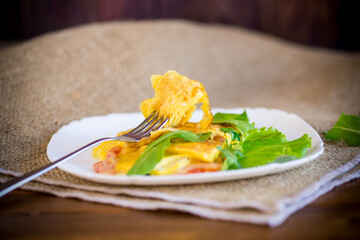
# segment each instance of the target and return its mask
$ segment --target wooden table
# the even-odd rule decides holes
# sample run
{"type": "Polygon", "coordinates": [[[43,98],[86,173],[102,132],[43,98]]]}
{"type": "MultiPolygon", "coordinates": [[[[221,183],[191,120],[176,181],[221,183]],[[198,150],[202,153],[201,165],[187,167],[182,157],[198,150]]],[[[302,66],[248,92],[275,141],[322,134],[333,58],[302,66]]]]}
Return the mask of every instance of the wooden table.
{"type": "Polygon", "coordinates": [[[0,239],[126,239],[201,239],[205,240],[218,239],[309,239],[360,239],[360,178],[338,187],[329,193],[321,197],[293,215],[282,225],[273,229],[266,226],[262,226],[204,219],[188,214],[171,211],[142,211],[106,205],[91,203],[73,199],[62,199],[50,195],[17,190],[0,199],[0,239]]]}

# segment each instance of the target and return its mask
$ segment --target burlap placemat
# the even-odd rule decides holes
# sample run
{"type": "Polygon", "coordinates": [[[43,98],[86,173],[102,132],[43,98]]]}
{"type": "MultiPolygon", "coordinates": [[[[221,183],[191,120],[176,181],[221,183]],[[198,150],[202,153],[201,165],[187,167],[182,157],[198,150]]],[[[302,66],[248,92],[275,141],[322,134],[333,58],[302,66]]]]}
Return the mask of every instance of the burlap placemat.
{"type": "MultiPolygon", "coordinates": [[[[17,175],[47,164],[46,151],[47,143],[60,126],[84,117],[119,112],[138,111],[140,102],[153,95],[149,79],[152,73],[161,74],[171,68],[203,83],[210,97],[212,107],[261,107],[278,108],[298,115],[307,121],[321,134],[333,124],[342,112],[349,114],[358,114],[360,109],[360,55],[336,52],[298,46],[243,30],[228,27],[203,25],[177,21],[161,21],[157,22],[137,22],[94,24],[46,35],[0,52],[1,101],[0,106],[0,165],[1,179],[7,179],[7,175],[17,175]]],[[[277,226],[290,214],[341,183],[359,176],[358,168],[360,148],[347,146],[341,142],[325,141],[325,153],[315,160],[298,168],[275,175],[221,183],[179,186],[150,187],[116,186],[95,183],[78,178],[57,169],[46,174],[33,183],[25,185],[25,189],[47,192],[64,197],[75,197],[86,200],[142,209],[173,209],[215,219],[251,222],[277,226]]]]}

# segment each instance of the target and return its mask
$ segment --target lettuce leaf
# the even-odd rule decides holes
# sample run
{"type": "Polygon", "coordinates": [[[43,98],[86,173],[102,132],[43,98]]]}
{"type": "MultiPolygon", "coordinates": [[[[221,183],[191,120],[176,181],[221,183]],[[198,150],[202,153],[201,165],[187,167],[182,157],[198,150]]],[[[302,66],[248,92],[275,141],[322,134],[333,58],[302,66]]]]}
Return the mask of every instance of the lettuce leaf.
{"type": "Polygon", "coordinates": [[[286,136],[284,134],[273,128],[263,128],[259,129],[249,130],[242,138],[240,143],[231,145],[227,145],[225,149],[220,148],[222,155],[225,159],[222,170],[229,170],[233,169],[254,167],[274,162],[280,163],[300,158],[304,156],[307,151],[311,146],[311,138],[306,134],[296,140],[290,141],[286,140],[286,136]]]}
{"type": "Polygon", "coordinates": [[[171,139],[175,138],[179,138],[185,141],[196,142],[203,142],[211,136],[212,132],[201,134],[196,134],[190,131],[183,131],[179,130],[181,131],[177,131],[169,132],[164,134],[154,141],[147,146],[145,150],[140,156],[132,167],[127,173],[127,175],[145,175],[149,173],[153,170],[157,163],[161,161],[164,156],[166,148],[170,146],[171,142],[171,139]]]}
{"type": "Polygon", "coordinates": [[[327,132],[325,136],[326,139],[339,141],[339,140],[344,139],[347,145],[350,146],[359,146],[360,144],[360,116],[352,115],[345,115],[343,112],[340,117],[336,123],[333,127],[333,128],[328,131],[327,132]]]}
{"type": "Polygon", "coordinates": [[[249,130],[256,129],[253,125],[249,123],[249,120],[245,109],[244,112],[241,114],[220,113],[216,113],[213,118],[213,123],[218,124],[228,124],[234,127],[239,133],[243,135],[249,130]]]}
{"type": "Polygon", "coordinates": [[[282,162],[300,158],[304,156],[309,148],[311,147],[311,138],[306,134],[299,138],[295,140],[291,141],[286,140],[286,136],[284,134],[273,128],[262,128],[249,131],[243,138],[241,145],[241,149],[244,157],[239,159],[239,162],[242,167],[253,167],[270,163],[275,161],[278,162],[282,162]]]}

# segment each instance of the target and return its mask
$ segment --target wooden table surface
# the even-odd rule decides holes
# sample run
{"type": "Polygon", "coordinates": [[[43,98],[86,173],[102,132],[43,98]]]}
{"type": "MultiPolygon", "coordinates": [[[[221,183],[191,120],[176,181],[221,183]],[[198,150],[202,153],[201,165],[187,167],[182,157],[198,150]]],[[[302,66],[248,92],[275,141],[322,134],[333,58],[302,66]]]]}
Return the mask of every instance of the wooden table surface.
{"type": "Polygon", "coordinates": [[[273,229],[266,226],[262,226],[230,222],[209,220],[188,214],[171,211],[142,211],[107,205],[98,204],[72,199],[64,199],[45,194],[17,190],[0,199],[0,239],[145,239],[201,239],[205,240],[218,239],[334,239],[360,239],[360,178],[336,188],[297,212],[279,227],[273,229]]]}

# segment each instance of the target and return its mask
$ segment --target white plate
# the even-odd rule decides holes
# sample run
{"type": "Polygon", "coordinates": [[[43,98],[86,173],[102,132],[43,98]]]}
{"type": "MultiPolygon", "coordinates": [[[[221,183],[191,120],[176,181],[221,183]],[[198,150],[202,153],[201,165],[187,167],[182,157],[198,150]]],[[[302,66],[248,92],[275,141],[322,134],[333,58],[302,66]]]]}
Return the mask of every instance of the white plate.
{"type": "MultiPolygon", "coordinates": [[[[85,151],[72,159],[62,164],[59,168],[76,176],[93,181],[104,183],[124,185],[164,185],[187,184],[224,181],[261,176],[281,172],[301,165],[319,156],[323,151],[323,143],[317,132],[306,122],[296,115],[275,109],[255,108],[256,109],[246,108],[250,121],[255,123],[255,127],[274,127],[285,134],[290,141],[300,137],[306,133],[312,138],[312,147],[303,158],[283,163],[273,163],[261,166],[236,170],[217,172],[203,173],[184,175],[146,176],[134,176],[112,175],[98,174],[93,171],[92,166],[97,160],[92,157],[92,150],[85,151]]],[[[79,121],[74,121],[60,128],[52,137],[47,148],[47,154],[50,161],[54,161],[94,140],[107,136],[115,136],[118,132],[134,127],[144,119],[141,113],[115,113],[104,116],[97,116],[84,118],[79,121]]],[[[244,108],[237,108],[235,109],[213,109],[211,112],[242,113],[244,108]]],[[[200,111],[195,111],[193,115],[192,121],[199,121],[202,115],[200,111]]]]}

